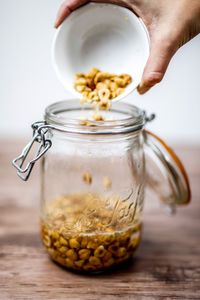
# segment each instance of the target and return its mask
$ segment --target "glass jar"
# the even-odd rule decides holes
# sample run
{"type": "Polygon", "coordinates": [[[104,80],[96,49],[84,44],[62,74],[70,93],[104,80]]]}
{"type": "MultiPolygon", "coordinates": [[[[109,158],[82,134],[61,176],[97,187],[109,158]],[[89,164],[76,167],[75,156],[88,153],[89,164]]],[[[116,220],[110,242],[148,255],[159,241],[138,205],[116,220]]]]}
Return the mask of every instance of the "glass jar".
{"type": "Polygon", "coordinates": [[[122,103],[115,103],[110,111],[104,113],[107,121],[98,122],[92,121],[84,125],[79,117],[88,117],[91,113],[91,107],[80,108],[79,102],[74,99],[53,104],[46,108],[44,122],[33,123],[34,134],[32,140],[25,148],[20,156],[12,161],[22,179],[27,180],[36,161],[41,157],[41,236],[48,253],[52,259],[63,266],[73,270],[95,272],[102,271],[122,263],[131,257],[140,243],[142,224],[142,214],[144,198],[144,190],[146,184],[159,195],[161,200],[171,208],[178,204],[188,203],[190,199],[190,189],[186,173],[182,164],[173,151],[161,140],[153,134],[144,130],[144,126],[148,120],[144,112],[134,106],[122,103]],[[24,169],[23,165],[33,144],[39,145],[36,154],[30,161],[24,169]],[[149,173],[147,181],[145,166],[145,155],[148,159],[151,170],[156,165],[157,171],[149,173]]]}

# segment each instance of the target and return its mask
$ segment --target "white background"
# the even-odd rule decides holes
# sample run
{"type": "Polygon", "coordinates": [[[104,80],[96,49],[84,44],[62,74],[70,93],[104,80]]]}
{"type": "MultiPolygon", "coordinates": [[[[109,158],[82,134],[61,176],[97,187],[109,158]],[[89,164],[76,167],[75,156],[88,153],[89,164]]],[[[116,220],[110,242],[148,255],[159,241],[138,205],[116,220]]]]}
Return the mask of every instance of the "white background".
{"type": "MultiPolygon", "coordinates": [[[[51,59],[50,52],[52,40],[55,30],[53,27],[54,20],[61,0],[55,0],[51,1],[47,0],[0,0],[0,136],[4,137],[9,136],[19,137],[31,135],[30,124],[37,120],[41,120],[44,109],[47,105],[53,102],[71,97],[57,79],[51,64],[51,59]]],[[[200,36],[198,36],[180,50],[178,52],[173,59],[163,82],[157,86],[145,96],[140,96],[135,93],[129,97],[129,101],[140,107],[145,109],[149,112],[156,112],[157,118],[150,127],[154,131],[167,139],[176,143],[196,143],[200,144],[200,73],[200,36]]]]}

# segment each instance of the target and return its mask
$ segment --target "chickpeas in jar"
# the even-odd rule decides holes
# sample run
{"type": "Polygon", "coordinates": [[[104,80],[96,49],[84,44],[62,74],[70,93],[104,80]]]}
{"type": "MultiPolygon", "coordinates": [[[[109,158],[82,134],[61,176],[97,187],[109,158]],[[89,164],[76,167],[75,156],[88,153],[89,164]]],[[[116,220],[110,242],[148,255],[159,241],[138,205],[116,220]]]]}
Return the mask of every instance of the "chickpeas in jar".
{"type": "Polygon", "coordinates": [[[118,212],[113,217],[113,211],[104,204],[106,200],[97,195],[89,194],[76,194],[72,195],[59,197],[51,202],[46,209],[46,216],[42,217],[41,228],[41,234],[43,243],[52,259],[63,266],[73,270],[93,272],[103,271],[121,263],[130,258],[138,246],[140,241],[141,229],[141,224],[139,223],[128,227],[120,225],[120,230],[116,220],[119,218],[118,212]]]}

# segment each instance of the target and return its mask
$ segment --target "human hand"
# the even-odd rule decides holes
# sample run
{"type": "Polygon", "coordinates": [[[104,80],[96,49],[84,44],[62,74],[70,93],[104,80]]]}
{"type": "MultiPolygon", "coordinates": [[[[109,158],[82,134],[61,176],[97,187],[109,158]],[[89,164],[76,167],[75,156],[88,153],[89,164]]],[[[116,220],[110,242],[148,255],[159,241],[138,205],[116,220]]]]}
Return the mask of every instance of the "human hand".
{"type": "MultiPolygon", "coordinates": [[[[135,12],[143,21],[147,27],[150,37],[150,54],[144,70],[141,82],[138,88],[138,93],[143,94],[156,84],[162,80],[171,59],[178,49],[187,42],[194,37],[200,32],[200,0],[169,0],[165,1],[151,0],[95,0],[92,2],[103,2],[117,4],[128,8],[135,12]]],[[[57,28],[72,11],[81,6],[89,2],[88,0],[65,0],[61,6],[54,26],[57,28]]]]}

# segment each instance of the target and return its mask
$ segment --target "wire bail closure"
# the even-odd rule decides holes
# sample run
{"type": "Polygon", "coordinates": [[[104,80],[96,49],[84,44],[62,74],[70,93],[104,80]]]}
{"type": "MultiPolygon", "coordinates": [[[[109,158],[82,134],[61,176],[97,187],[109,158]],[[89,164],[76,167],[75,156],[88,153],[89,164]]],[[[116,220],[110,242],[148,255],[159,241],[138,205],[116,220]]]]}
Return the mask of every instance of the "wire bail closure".
{"type": "Polygon", "coordinates": [[[28,143],[22,151],[22,153],[12,161],[13,166],[17,169],[17,174],[22,180],[27,181],[30,175],[34,165],[36,161],[40,159],[49,149],[52,145],[52,144],[51,140],[46,138],[47,133],[49,128],[52,126],[46,125],[44,121],[39,121],[34,123],[31,126],[33,130],[33,136],[32,140],[28,143]],[[26,167],[23,168],[24,163],[30,151],[34,144],[34,143],[38,143],[39,145],[36,152],[35,156],[27,163],[26,167]]]}

